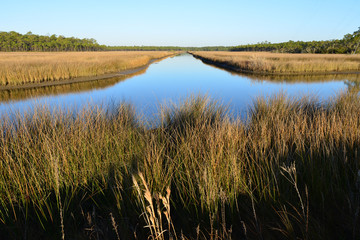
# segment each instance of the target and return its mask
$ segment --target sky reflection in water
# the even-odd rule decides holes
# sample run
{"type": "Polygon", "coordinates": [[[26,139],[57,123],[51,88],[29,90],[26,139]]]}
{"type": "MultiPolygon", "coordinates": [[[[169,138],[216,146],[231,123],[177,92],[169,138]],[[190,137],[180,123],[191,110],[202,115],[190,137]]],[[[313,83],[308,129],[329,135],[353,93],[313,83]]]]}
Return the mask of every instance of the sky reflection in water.
{"type": "Polygon", "coordinates": [[[345,83],[346,75],[343,80],[335,80],[329,79],[325,81],[317,80],[313,82],[301,81],[265,80],[257,77],[235,74],[204,64],[190,55],[184,54],[152,64],[144,74],[132,77],[128,79],[111,79],[115,83],[107,84],[98,80],[99,87],[76,88],[70,84],[68,90],[57,93],[53,91],[47,93],[43,91],[40,96],[27,98],[23,96],[18,99],[0,101],[0,114],[5,114],[12,110],[24,111],[38,105],[46,105],[51,107],[80,108],[92,104],[105,106],[122,101],[132,103],[139,114],[150,117],[158,112],[159,104],[170,101],[176,103],[180,100],[192,94],[205,94],[229,106],[230,111],[236,116],[245,116],[246,111],[254,99],[260,96],[269,96],[283,91],[290,96],[298,96],[310,94],[315,94],[322,102],[347,87],[345,83]]]}

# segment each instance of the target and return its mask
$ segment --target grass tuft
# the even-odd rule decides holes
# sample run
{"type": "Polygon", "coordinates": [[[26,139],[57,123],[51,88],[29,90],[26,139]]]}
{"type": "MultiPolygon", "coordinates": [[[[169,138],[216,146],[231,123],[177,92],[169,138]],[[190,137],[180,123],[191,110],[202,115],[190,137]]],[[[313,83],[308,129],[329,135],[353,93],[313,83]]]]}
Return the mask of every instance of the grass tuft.
{"type": "Polygon", "coordinates": [[[71,111],[59,110],[52,112],[44,108],[14,118],[0,117],[0,234],[6,239],[50,239],[54,238],[85,239],[127,239],[131,238],[172,239],[282,239],[286,238],[307,239],[356,239],[360,237],[359,206],[360,95],[352,91],[338,95],[326,103],[311,97],[291,98],[284,94],[254,100],[247,122],[230,120],[227,109],[205,96],[190,97],[179,104],[163,108],[159,114],[159,125],[152,129],[146,128],[147,123],[139,120],[132,106],[122,103],[108,110],[88,106],[77,114],[71,111]]]}

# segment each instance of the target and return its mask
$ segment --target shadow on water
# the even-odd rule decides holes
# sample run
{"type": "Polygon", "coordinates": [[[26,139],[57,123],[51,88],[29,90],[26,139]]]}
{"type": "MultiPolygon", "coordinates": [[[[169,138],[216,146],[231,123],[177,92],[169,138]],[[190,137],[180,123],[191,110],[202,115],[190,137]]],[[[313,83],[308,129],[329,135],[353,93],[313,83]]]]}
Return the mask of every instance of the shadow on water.
{"type": "MultiPolygon", "coordinates": [[[[261,82],[268,81],[276,83],[285,83],[289,84],[302,83],[319,83],[336,81],[353,82],[349,85],[359,85],[360,81],[360,74],[319,74],[297,75],[284,75],[262,74],[241,73],[223,68],[217,66],[209,63],[203,62],[204,64],[212,67],[229,73],[234,76],[246,77],[246,78],[250,79],[255,82],[261,82]]],[[[349,86],[346,82],[345,84],[349,86]]]]}
{"type": "Polygon", "coordinates": [[[144,74],[148,68],[146,68],[139,71],[128,74],[110,78],[89,81],[77,83],[65,84],[52,86],[48,86],[32,88],[23,89],[1,90],[0,93],[0,102],[7,103],[7,102],[24,100],[32,98],[47,96],[54,96],[64,94],[85,92],[87,91],[103,89],[106,88],[111,87],[118,83],[139,75],[144,74]]]}

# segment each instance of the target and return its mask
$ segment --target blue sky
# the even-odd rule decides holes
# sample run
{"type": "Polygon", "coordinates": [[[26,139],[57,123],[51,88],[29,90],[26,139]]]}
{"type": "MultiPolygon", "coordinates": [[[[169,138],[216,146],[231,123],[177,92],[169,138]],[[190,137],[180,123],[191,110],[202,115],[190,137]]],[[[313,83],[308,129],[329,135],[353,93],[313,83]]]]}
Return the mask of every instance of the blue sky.
{"type": "Polygon", "coordinates": [[[229,46],[266,41],[275,42],[281,42],[291,40],[324,40],[340,38],[347,33],[352,33],[360,27],[360,0],[304,0],[300,1],[286,0],[254,0],[242,1],[224,0],[220,1],[202,0],[163,1],[157,0],[148,1],[140,0],[125,1],[117,0],[51,0],[44,1],[28,0],[1,0],[0,9],[0,31],[13,31],[24,33],[31,31],[36,34],[45,35],[52,34],[85,38],[95,38],[100,44],[113,45],[156,45],[189,46],[211,46],[220,45],[229,46]]]}

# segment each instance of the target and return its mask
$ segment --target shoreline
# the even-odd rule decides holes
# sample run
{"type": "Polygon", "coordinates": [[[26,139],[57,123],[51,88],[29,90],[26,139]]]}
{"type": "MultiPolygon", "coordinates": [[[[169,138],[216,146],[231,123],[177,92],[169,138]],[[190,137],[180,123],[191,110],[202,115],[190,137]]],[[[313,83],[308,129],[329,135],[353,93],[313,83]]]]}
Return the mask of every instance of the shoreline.
{"type": "Polygon", "coordinates": [[[326,75],[345,74],[360,74],[360,71],[335,71],[313,72],[307,72],[289,73],[291,72],[285,73],[275,73],[260,71],[256,72],[242,69],[233,65],[223,62],[219,61],[215,61],[195,54],[190,52],[187,53],[191,54],[194,58],[201,60],[203,63],[219,67],[220,68],[238,73],[241,73],[255,75],[259,76],[263,75],[278,76],[292,76],[313,75],[313,76],[320,75],[326,75]]]}
{"type": "Polygon", "coordinates": [[[95,76],[88,76],[72,78],[53,81],[45,81],[37,83],[28,83],[20,85],[14,85],[0,86],[0,91],[10,90],[27,89],[45,87],[63,85],[77,83],[88,82],[98,80],[103,80],[115,77],[127,75],[135,73],[145,69],[151,65],[152,63],[160,61],[166,59],[166,58],[175,56],[177,54],[173,54],[160,58],[156,58],[152,59],[146,64],[138,67],[125,70],[118,72],[103,74],[95,76]]]}

